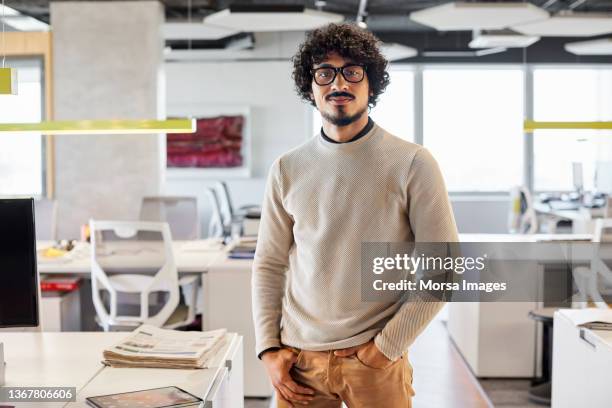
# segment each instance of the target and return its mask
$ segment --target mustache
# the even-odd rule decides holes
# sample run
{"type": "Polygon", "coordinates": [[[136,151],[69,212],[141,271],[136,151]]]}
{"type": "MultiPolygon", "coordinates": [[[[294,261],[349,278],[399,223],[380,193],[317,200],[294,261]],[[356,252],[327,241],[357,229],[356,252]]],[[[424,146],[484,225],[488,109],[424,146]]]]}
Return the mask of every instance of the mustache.
{"type": "Polygon", "coordinates": [[[326,100],[328,100],[333,97],[346,97],[354,99],[355,98],[354,95],[351,94],[347,92],[333,92],[326,97],[326,100]]]}

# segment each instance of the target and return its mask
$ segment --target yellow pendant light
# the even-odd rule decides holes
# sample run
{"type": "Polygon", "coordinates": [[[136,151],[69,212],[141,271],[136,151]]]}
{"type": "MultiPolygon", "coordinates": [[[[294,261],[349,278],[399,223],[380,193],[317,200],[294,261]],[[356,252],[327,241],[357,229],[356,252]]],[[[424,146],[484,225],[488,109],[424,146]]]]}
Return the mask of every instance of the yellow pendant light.
{"type": "Polygon", "coordinates": [[[612,130],[612,121],[602,121],[580,122],[562,122],[558,121],[552,122],[548,122],[529,120],[524,120],[524,131],[527,133],[531,133],[535,130],[548,129],[571,129],[594,130],[612,130]]]}
{"type": "Polygon", "coordinates": [[[10,68],[5,67],[6,52],[5,41],[5,9],[4,0],[2,0],[2,29],[1,33],[2,53],[2,67],[0,67],[0,95],[17,95],[17,73],[16,69],[10,68]]]}
{"type": "Polygon", "coordinates": [[[142,134],[165,133],[194,133],[196,128],[195,119],[179,118],[180,119],[157,120],[89,120],[67,121],[46,121],[38,123],[18,123],[6,124],[0,123],[0,134],[17,132],[22,133],[30,133],[54,135],[77,134],[142,134]]]}

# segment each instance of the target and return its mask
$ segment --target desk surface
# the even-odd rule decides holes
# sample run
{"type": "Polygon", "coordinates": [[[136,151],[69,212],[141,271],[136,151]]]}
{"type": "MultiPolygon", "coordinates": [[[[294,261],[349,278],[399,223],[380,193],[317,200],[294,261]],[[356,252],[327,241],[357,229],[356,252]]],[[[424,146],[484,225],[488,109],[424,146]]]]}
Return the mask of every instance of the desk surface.
{"type": "MultiPolygon", "coordinates": [[[[587,320],[601,320],[612,321],[612,310],[590,308],[588,309],[561,309],[556,312],[563,318],[565,318],[573,324],[587,320]]],[[[594,330],[586,329],[589,333],[589,337],[608,349],[612,352],[612,331],[608,330],[594,330]]]]}
{"type": "Polygon", "coordinates": [[[569,220],[578,221],[589,220],[595,218],[600,218],[604,216],[604,208],[594,208],[580,207],[576,209],[558,209],[552,208],[547,204],[538,202],[533,205],[536,212],[550,215],[569,220]]]}
{"type": "Polygon", "coordinates": [[[85,385],[92,375],[103,367],[100,363],[103,349],[110,346],[125,337],[127,333],[105,333],[91,332],[57,333],[45,332],[27,333],[1,332],[0,339],[4,344],[6,367],[6,386],[67,386],[80,388],[85,385]]]}
{"type": "MultiPolygon", "coordinates": [[[[221,245],[218,240],[195,240],[193,241],[177,241],[173,243],[175,260],[179,273],[204,273],[211,269],[228,271],[250,267],[252,260],[236,260],[227,258],[227,248],[221,245]]],[[[75,249],[61,258],[47,259],[39,256],[38,263],[38,272],[49,274],[58,273],[79,274],[88,275],[90,271],[90,246],[86,243],[78,243],[75,249]]],[[[592,234],[459,234],[460,242],[497,242],[520,243],[562,241],[587,241],[592,238],[592,234]]],[[[144,248],[140,253],[132,253],[126,254],[118,253],[107,255],[109,264],[115,265],[117,269],[144,269],[159,265],[155,258],[160,256],[152,250],[144,248]]],[[[39,250],[51,245],[51,242],[39,241],[37,245],[39,250]]]]}
{"type": "MultiPolygon", "coordinates": [[[[101,363],[103,349],[125,338],[126,332],[30,333],[8,333],[2,332],[0,338],[4,345],[6,363],[6,387],[54,386],[77,387],[77,402],[65,405],[69,407],[87,407],[84,399],[88,396],[173,385],[178,386],[204,399],[224,365],[228,350],[239,341],[239,336],[228,332],[226,345],[213,361],[213,368],[196,370],[158,369],[132,369],[104,367],[101,363]]],[[[37,403],[36,407],[63,407],[66,403],[37,403]]],[[[28,403],[21,405],[17,403],[16,407],[27,407],[28,403]]]]}
{"type": "MultiPolygon", "coordinates": [[[[202,273],[207,271],[209,265],[220,257],[225,258],[226,250],[217,240],[199,240],[195,241],[175,241],[173,244],[175,260],[179,273],[202,273]]],[[[52,245],[52,242],[44,241],[38,241],[37,246],[39,252],[38,261],[38,269],[40,273],[48,273],[89,274],[91,269],[91,260],[90,245],[84,242],[78,243],[76,247],[67,254],[59,258],[45,258],[40,255],[41,250],[52,245]]],[[[144,248],[138,253],[115,253],[107,256],[109,265],[114,265],[119,269],[143,269],[160,266],[159,260],[162,255],[160,245],[156,249],[150,248],[144,248]]]]}
{"type": "MultiPolygon", "coordinates": [[[[66,387],[76,387],[77,391],[84,387],[91,379],[103,369],[101,362],[102,350],[121,340],[127,333],[102,333],[92,332],[70,333],[23,333],[1,332],[0,339],[3,343],[6,363],[5,387],[30,387],[43,386],[66,387]]],[[[61,407],[66,403],[37,403],[36,407],[42,408],[61,407]]],[[[15,405],[20,408],[30,406],[34,403],[25,403],[15,405]]]]}

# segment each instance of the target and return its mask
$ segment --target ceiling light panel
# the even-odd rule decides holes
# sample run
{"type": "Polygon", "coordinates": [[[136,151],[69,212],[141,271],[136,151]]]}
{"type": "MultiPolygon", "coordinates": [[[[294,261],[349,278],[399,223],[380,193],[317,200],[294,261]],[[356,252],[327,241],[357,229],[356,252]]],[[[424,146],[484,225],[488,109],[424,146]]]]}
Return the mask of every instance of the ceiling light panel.
{"type": "Polygon", "coordinates": [[[596,40],[567,43],[564,47],[567,52],[577,55],[612,55],[612,38],[605,38],[596,40]]]}
{"type": "Polygon", "coordinates": [[[165,40],[182,40],[186,39],[197,40],[217,40],[238,34],[241,31],[200,23],[167,23],[163,25],[163,35],[165,40]]]}
{"type": "Polygon", "coordinates": [[[15,16],[7,16],[3,19],[0,16],[0,20],[3,20],[5,24],[12,27],[13,29],[26,32],[31,31],[49,31],[50,27],[48,24],[29,16],[21,15],[15,16]]]}
{"type": "Polygon", "coordinates": [[[529,3],[511,2],[507,3],[473,2],[453,2],[411,13],[410,18],[417,22],[434,28],[440,31],[471,30],[478,29],[502,29],[514,25],[549,18],[549,13],[529,3]]]}
{"type": "Polygon", "coordinates": [[[330,23],[338,23],[343,21],[344,17],[338,14],[306,9],[283,11],[282,8],[277,11],[249,11],[244,8],[237,11],[230,9],[223,10],[206,17],[204,23],[244,32],[265,32],[288,31],[303,31],[315,29],[330,23]]]}
{"type": "Polygon", "coordinates": [[[418,55],[418,51],[414,48],[399,44],[395,43],[383,43],[381,47],[381,51],[382,53],[388,61],[394,61],[414,57],[418,55]]]}
{"type": "Polygon", "coordinates": [[[512,29],[518,32],[529,35],[562,37],[570,37],[593,36],[612,33],[612,14],[590,13],[563,13],[552,17],[546,20],[513,26],[512,29]]]}
{"type": "Polygon", "coordinates": [[[470,48],[493,48],[497,47],[512,48],[524,48],[529,46],[538,41],[541,37],[537,36],[530,36],[518,34],[496,34],[482,33],[474,35],[473,39],[469,44],[470,48]]]}

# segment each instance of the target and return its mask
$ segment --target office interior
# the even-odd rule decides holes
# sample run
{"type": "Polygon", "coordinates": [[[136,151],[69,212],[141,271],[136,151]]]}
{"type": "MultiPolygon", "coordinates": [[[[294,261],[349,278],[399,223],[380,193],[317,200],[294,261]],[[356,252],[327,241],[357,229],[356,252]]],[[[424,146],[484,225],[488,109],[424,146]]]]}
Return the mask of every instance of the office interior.
{"type": "MultiPolygon", "coordinates": [[[[16,92],[0,95],[0,125],[61,121],[197,119],[197,134],[214,135],[209,149],[183,133],[103,132],[0,132],[0,199],[34,197],[40,299],[38,328],[0,328],[7,366],[3,381],[10,386],[56,385],[40,369],[40,377],[19,374],[13,356],[26,356],[32,348],[42,353],[35,364],[43,365],[45,357],[84,380],[96,372],[95,382],[75,383],[80,396],[67,406],[85,406],[81,396],[181,384],[216,407],[273,407],[272,388],[255,353],[250,300],[251,258],[268,170],[277,156],[318,135],[322,124],[317,109],[298,98],[293,87],[291,58],[308,31],[330,22],[352,22],[380,37],[392,82],[369,115],[376,123],[398,137],[427,147],[438,162],[445,179],[461,240],[476,242],[605,242],[612,222],[612,0],[532,0],[525,2],[367,1],[216,1],[200,0],[126,1],[46,1],[4,0],[0,57],[17,73],[16,92]],[[149,305],[164,313],[155,325],[180,330],[210,330],[224,328],[235,336],[226,348],[229,364],[220,360],[213,377],[207,369],[195,380],[177,370],[168,375],[143,371],[144,385],[107,369],[97,372],[102,349],[120,340],[135,326],[112,327],[108,317],[97,313],[95,303],[117,302],[139,312],[138,295],[110,298],[92,288],[91,275],[111,270],[160,268],[159,257],[171,253],[176,273],[171,281],[178,304],[164,309],[165,297],[149,294],[149,305]],[[130,244],[128,254],[94,247],[109,234],[130,244]],[[157,235],[160,245],[150,248],[125,231],[157,235]],[[526,120],[549,124],[549,128],[526,129],[526,120]],[[82,365],[69,354],[82,346],[82,365]],[[228,250],[237,245],[247,249],[228,258],[228,250]]],[[[414,407],[603,407],[612,405],[612,330],[584,329],[576,321],[593,316],[612,324],[612,272],[590,273],[588,289],[580,291],[573,282],[571,302],[448,303],[408,351],[414,371],[414,407]]]]}

